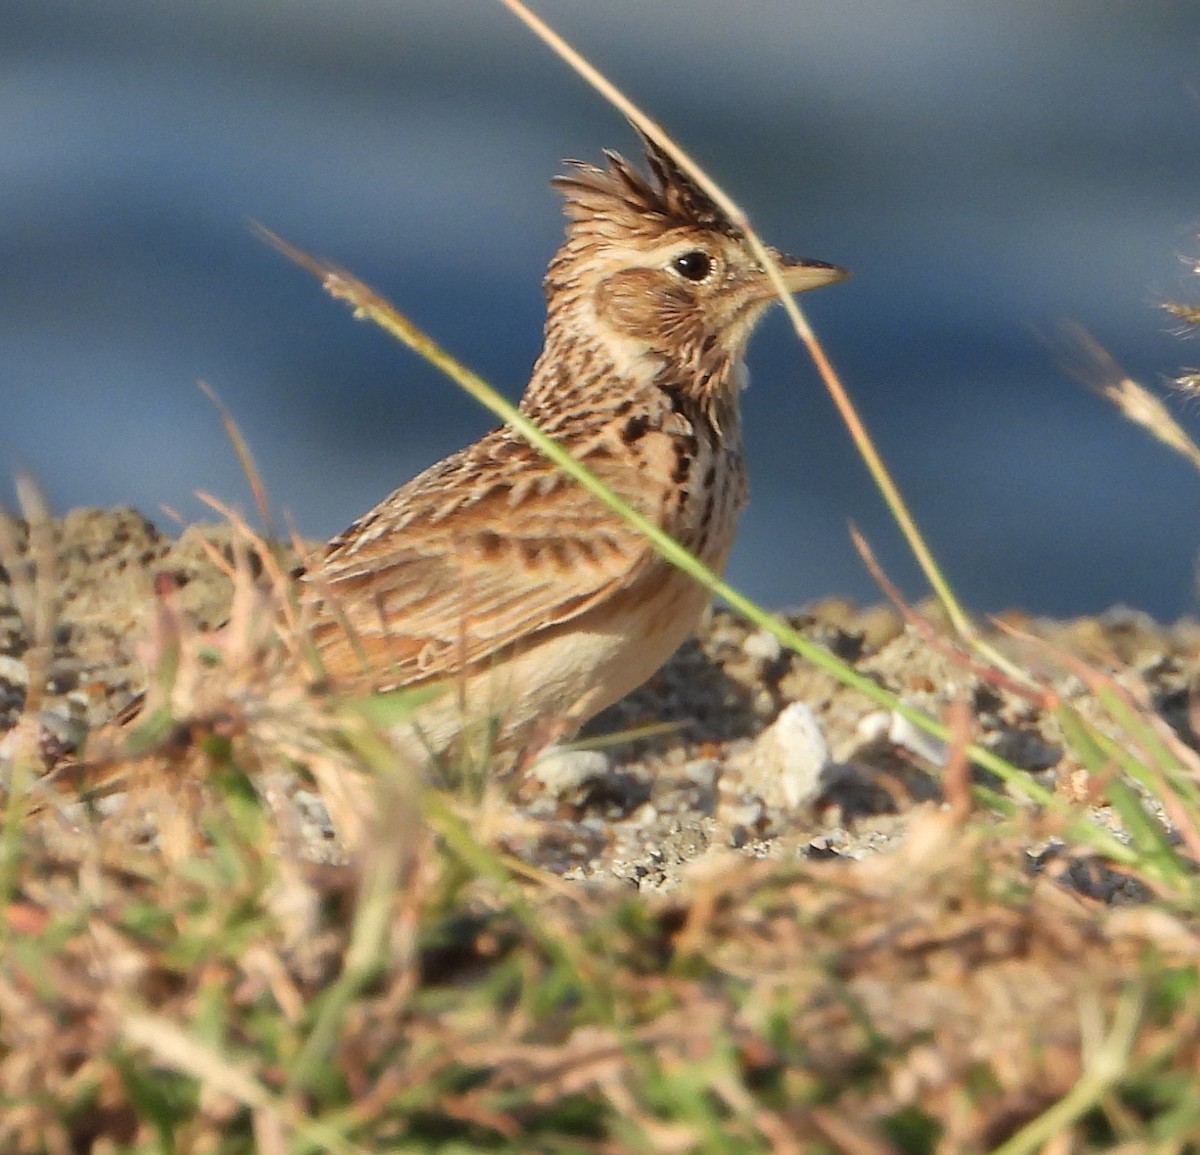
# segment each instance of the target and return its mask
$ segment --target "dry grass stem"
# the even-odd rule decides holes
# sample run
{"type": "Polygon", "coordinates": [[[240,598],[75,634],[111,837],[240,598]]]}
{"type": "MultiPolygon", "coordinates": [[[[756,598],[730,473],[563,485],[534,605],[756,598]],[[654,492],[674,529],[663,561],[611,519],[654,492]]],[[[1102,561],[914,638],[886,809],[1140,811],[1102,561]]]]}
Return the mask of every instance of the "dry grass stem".
{"type": "Polygon", "coordinates": [[[1101,345],[1082,326],[1065,326],[1065,333],[1071,347],[1063,359],[1068,370],[1085,384],[1112,402],[1128,420],[1144,429],[1160,442],[1188,460],[1200,470],[1200,449],[1166,407],[1163,402],[1126,374],[1101,345]]]}

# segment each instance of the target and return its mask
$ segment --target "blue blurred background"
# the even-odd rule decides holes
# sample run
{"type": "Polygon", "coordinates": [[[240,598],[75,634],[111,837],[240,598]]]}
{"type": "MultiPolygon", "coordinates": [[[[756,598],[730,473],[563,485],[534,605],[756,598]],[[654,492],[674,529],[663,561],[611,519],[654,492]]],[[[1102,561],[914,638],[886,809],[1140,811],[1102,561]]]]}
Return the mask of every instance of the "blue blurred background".
{"type": "MultiPolygon", "coordinates": [[[[272,500],[310,537],[332,535],[420,468],[483,432],[491,418],[410,354],[324,296],[315,282],[248,233],[250,218],[355,272],[514,397],[540,347],[542,272],[562,233],[558,199],[546,184],[563,159],[636,148],[626,125],[493,0],[192,0],[0,0],[0,470],[7,504],[15,469],[31,470],[57,506],[134,504],[162,524],[161,502],[198,519],[197,488],[248,508],[248,490],[216,414],[195,383],[208,381],[232,410],[255,451],[272,500]]],[[[802,299],[952,580],[971,607],[1076,614],[1121,601],[1166,617],[1195,609],[1200,478],[1060,370],[1048,339],[1066,318],[1082,322],[1133,373],[1151,385],[1200,356],[1171,335],[1162,299],[1200,300],[1200,285],[1179,256],[1200,254],[1200,14],[1194,0],[1059,0],[989,6],[952,0],[542,1],[538,9],[693,150],[780,248],[850,266],[853,280],[802,299]]],[[[831,593],[875,596],[845,532],[854,520],[910,597],[925,590],[806,358],[777,314],[752,345],[745,411],[753,497],[731,566],[732,579],[776,607],[831,593]]]]}

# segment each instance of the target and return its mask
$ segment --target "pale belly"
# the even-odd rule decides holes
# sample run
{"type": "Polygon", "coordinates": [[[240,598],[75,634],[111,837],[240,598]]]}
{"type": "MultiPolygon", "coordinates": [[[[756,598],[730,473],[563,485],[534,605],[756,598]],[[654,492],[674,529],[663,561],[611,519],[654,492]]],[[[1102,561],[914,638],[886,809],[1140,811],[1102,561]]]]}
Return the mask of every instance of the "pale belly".
{"type": "Polygon", "coordinates": [[[396,727],[395,735],[402,749],[419,761],[444,752],[461,737],[469,748],[518,749],[536,739],[570,737],[589,719],[649,679],[694,630],[711,595],[697,583],[664,562],[645,596],[634,590],[576,619],[532,638],[524,646],[447,684],[438,697],[416,711],[413,721],[396,727]]]}

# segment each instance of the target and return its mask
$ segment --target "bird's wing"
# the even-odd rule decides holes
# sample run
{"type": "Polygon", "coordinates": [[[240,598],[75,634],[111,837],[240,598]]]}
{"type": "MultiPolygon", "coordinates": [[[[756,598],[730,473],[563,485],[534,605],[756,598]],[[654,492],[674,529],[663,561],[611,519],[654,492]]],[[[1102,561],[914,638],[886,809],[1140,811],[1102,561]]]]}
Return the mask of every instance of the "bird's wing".
{"type": "Polygon", "coordinates": [[[326,674],[338,682],[368,677],[377,688],[388,689],[446,677],[544,629],[575,618],[635,581],[655,558],[650,543],[509,430],[498,432],[432,467],[392,495],[328,546],[326,555],[302,577],[317,605],[316,637],[326,674]]]}

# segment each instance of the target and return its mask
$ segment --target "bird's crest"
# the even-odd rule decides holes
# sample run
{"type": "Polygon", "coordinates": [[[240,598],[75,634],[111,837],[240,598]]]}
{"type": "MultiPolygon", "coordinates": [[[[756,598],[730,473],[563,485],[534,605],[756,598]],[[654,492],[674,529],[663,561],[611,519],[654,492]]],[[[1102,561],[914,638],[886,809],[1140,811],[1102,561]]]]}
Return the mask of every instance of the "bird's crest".
{"type": "Polygon", "coordinates": [[[706,193],[679,168],[674,161],[645,135],[640,133],[652,179],[647,179],[637,168],[618,153],[606,149],[607,169],[583,162],[569,161],[575,171],[554,178],[553,184],[565,194],[565,211],[572,222],[568,231],[612,239],[635,233],[654,238],[673,228],[698,228],[716,231],[732,237],[742,236],[706,193]]]}

